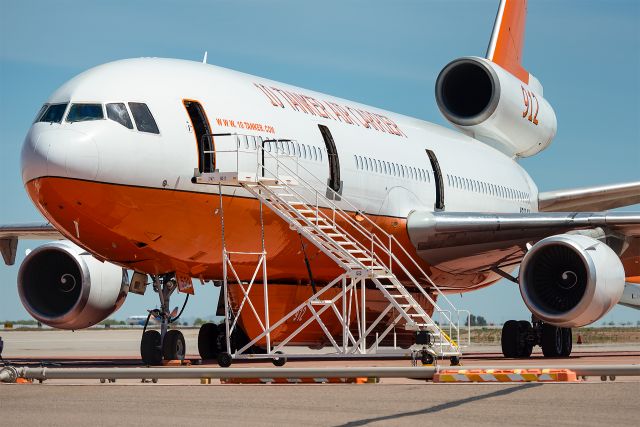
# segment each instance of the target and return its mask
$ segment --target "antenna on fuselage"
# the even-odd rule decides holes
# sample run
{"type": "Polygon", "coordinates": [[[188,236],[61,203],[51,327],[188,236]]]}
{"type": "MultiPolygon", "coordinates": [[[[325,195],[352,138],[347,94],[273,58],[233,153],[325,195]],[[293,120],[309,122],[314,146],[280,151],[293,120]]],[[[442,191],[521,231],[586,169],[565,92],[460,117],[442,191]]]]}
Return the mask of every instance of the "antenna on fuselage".
{"type": "Polygon", "coordinates": [[[204,56],[202,62],[204,64],[208,63],[207,62],[207,59],[208,53],[209,52],[205,51],[204,56]]]}

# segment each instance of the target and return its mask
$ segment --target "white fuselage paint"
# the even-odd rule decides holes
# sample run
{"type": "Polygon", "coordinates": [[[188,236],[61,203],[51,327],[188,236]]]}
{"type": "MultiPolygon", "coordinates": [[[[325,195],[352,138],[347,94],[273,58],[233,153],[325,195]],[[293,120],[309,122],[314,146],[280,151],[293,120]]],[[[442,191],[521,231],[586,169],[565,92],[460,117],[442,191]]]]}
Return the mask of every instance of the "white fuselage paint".
{"type": "Polygon", "coordinates": [[[228,132],[274,138],[285,138],[322,149],[322,161],[300,159],[303,165],[324,181],[329,175],[325,145],[317,124],[325,124],[333,135],[340,160],[343,197],[367,213],[405,218],[414,209],[433,209],[435,200],[435,179],[425,149],[432,150],[437,156],[444,179],[445,210],[450,211],[506,212],[537,211],[537,189],[531,178],[517,162],[483,143],[457,132],[427,122],[215,66],[183,60],[143,58],[113,62],[93,68],[72,79],[53,93],[47,103],[69,102],[74,103],[143,102],[148,105],[160,129],[159,135],[130,130],[114,121],[108,120],[56,124],[34,123],[25,141],[22,162],[24,183],[42,176],[56,176],[127,185],[201,192],[217,192],[217,187],[192,184],[191,180],[198,165],[197,144],[183,100],[196,100],[205,108],[213,133],[228,132]],[[397,135],[354,124],[343,123],[332,114],[330,119],[294,110],[289,104],[282,108],[274,105],[257,84],[306,95],[315,99],[384,116],[394,122],[404,135],[397,135]],[[428,181],[357,168],[356,156],[393,163],[428,171],[428,181]],[[238,121],[273,126],[275,133],[237,128],[238,121]],[[236,121],[236,127],[218,125],[217,118],[236,121]]]}

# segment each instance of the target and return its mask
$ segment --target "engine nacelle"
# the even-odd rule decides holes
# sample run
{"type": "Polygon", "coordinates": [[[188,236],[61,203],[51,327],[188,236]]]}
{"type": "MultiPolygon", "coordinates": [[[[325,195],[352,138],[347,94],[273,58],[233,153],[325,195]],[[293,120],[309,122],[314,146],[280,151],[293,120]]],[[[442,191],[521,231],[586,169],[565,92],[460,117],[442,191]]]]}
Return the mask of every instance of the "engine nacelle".
{"type": "Polygon", "coordinates": [[[445,118],[465,133],[490,145],[510,156],[528,157],[541,151],[549,145],[556,134],[557,122],[554,111],[548,102],[543,98],[542,86],[532,75],[526,84],[496,64],[483,58],[473,57],[464,57],[450,62],[439,74],[436,84],[436,98],[438,106],[445,118]]]}
{"type": "Polygon", "coordinates": [[[84,250],[68,241],[46,243],[29,253],[21,265],[18,274],[18,290],[22,303],[27,311],[37,320],[47,325],[61,329],[79,329],[89,327],[105,319],[122,305],[128,293],[128,282],[126,271],[116,265],[106,262],[100,262],[84,250]]]}
{"type": "Polygon", "coordinates": [[[540,319],[556,326],[565,327],[578,327],[590,324],[601,318],[620,301],[625,285],[625,273],[622,263],[614,251],[604,243],[587,236],[581,235],[562,234],[546,238],[536,243],[525,256],[520,267],[520,291],[526,305],[533,314],[540,319]]]}

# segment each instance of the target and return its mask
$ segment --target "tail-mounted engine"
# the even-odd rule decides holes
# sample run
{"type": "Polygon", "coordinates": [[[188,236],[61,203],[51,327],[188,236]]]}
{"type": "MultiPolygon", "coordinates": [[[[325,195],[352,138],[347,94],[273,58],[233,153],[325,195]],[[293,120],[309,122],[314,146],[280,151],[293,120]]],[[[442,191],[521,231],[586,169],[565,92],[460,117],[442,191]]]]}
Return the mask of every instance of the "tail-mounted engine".
{"type": "Polygon", "coordinates": [[[464,57],[450,62],[439,74],[436,84],[436,98],[438,106],[445,118],[465,133],[490,145],[510,156],[527,157],[542,151],[550,144],[556,133],[557,123],[555,114],[551,106],[543,97],[542,85],[531,75],[527,84],[495,63],[479,57],[464,57]]]}
{"type": "Polygon", "coordinates": [[[625,275],[623,266],[618,256],[609,246],[588,236],[564,234],[545,238],[534,245],[525,256],[520,267],[520,291],[526,305],[536,317],[548,323],[562,327],[578,327],[590,324],[604,316],[621,298],[625,284],[625,275]]]}
{"type": "Polygon", "coordinates": [[[105,319],[122,305],[128,293],[128,282],[125,270],[111,263],[99,261],[79,247],[67,241],[48,243],[33,250],[21,264],[18,275],[18,290],[22,303],[27,311],[37,320],[47,325],[61,329],[79,329],[89,327],[105,319]]]}

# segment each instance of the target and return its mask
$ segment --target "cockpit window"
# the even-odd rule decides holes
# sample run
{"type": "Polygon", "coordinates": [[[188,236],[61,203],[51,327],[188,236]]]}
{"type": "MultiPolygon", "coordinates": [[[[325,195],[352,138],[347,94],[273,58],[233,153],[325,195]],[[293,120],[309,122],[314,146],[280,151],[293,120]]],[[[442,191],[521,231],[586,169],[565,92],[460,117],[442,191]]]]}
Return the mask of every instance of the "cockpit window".
{"type": "Polygon", "coordinates": [[[68,103],[62,104],[56,104],[48,105],[47,109],[42,113],[38,119],[38,122],[61,123],[62,119],[68,103]]]}
{"type": "Polygon", "coordinates": [[[38,112],[34,120],[34,123],[39,121],[42,116],[48,107],[48,104],[44,104],[38,112]]]}
{"type": "Polygon", "coordinates": [[[133,127],[131,119],[124,103],[110,103],[106,105],[107,117],[111,120],[115,121],[129,129],[133,129],[133,127]]]}
{"type": "Polygon", "coordinates": [[[104,119],[104,116],[101,104],[72,104],[66,119],[67,122],[76,122],[96,120],[104,119]]]}
{"type": "Polygon", "coordinates": [[[146,104],[142,103],[129,102],[128,104],[133,116],[138,130],[142,132],[146,132],[150,133],[159,134],[159,130],[155,121],[149,109],[146,104]]]}

